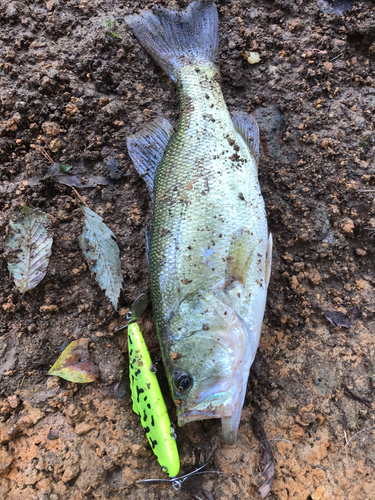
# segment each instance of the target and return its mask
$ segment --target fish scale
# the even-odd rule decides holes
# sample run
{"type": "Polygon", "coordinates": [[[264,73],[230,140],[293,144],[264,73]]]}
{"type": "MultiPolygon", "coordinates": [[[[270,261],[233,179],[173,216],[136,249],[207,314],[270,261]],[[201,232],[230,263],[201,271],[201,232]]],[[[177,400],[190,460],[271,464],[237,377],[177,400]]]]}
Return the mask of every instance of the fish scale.
{"type": "Polygon", "coordinates": [[[187,68],[179,90],[182,119],[175,136],[170,142],[156,173],[154,187],[155,202],[149,255],[151,283],[156,324],[161,329],[175,306],[176,298],[184,294],[183,279],[195,283],[188,288],[198,290],[207,282],[214,283],[222,279],[226,268],[226,259],[235,228],[250,227],[258,240],[262,239],[261,251],[264,255],[268,237],[263,200],[258,182],[254,157],[244,147],[239,151],[244,162],[228,160],[236,152],[228,141],[228,137],[237,142],[237,136],[229,113],[224,102],[219,83],[211,78],[212,68],[187,68]],[[204,253],[213,238],[215,245],[215,252],[211,257],[212,266],[206,266],[204,253]],[[186,94],[199,106],[192,111],[186,113],[184,104],[186,94]],[[216,121],[202,120],[204,114],[209,114],[216,121]],[[206,179],[209,187],[209,192],[203,195],[206,179]],[[210,81],[210,89],[202,86],[202,82],[210,81]],[[245,201],[238,198],[241,192],[245,201]],[[202,157],[204,161],[202,167],[199,161],[202,157]],[[264,224],[256,224],[260,218],[264,224]],[[190,181],[192,189],[188,189],[190,181]]]}
{"type": "Polygon", "coordinates": [[[178,127],[175,133],[166,119],[158,119],[127,140],[129,153],[139,174],[144,177],[153,199],[150,229],[147,240],[147,253],[155,324],[172,395],[176,404],[179,426],[191,421],[212,418],[222,418],[224,440],[229,444],[235,441],[246,390],[248,375],[258,346],[270,274],[272,239],[268,234],[264,203],[258,182],[259,130],[253,117],[241,112],[229,114],[220,86],[220,75],[216,61],[218,53],[218,22],[216,6],[211,2],[198,1],[190,3],[186,11],[176,12],[160,7],[126,18],[127,23],[141,44],[177,85],[180,107],[178,127]]]}

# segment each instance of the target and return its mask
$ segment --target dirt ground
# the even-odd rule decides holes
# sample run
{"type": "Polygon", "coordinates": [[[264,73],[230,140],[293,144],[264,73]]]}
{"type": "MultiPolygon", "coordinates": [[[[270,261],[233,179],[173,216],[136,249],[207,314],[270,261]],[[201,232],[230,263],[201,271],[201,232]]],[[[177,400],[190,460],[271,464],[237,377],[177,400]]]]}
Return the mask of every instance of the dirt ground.
{"type": "MultiPolygon", "coordinates": [[[[54,232],[52,257],[45,279],[30,293],[18,293],[8,272],[0,240],[0,499],[18,500],[109,499],[259,499],[261,448],[252,428],[251,415],[258,409],[275,457],[276,474],[269,499],[324,500],[375,500],[375,427],[375,370],[375,277],[374,273],[375,193],[375,2],[356,0],[343,16],[322,14],[315,0],[217,0],[220,23],[220,62],[223,92],[230,110],[255,111],[263,136],[259,176],[274,242],[273,268],[259,353],[249,384],[236,446],[223,446],[219,421],[198,422],[176,430],[183,474],[210,460],[209,469],[223,473],[190,477],[178,493],[169,485],[134,485],[138,479],[164,477],[130,404],[126,331],[116,334],[133,299],[149,289],[145,252],[145,228],[150,207],[147,189],[133,167],[126,149],[126,137],[160,115],[176,124],[179,106],[174,85],[145,53],[124,25],[124,16],[157,3],[176,8],[186,7],[189,1],[27,0],[0,3],[0,230],[3,237],[9,221],[27,201],[49,214],[54,232]],[[121,252],[124,286],[118,314],[109,304],[84,263],[77,239],[82,230],[82,215],[71,188],[46,175],[50,165],[41,148],[55,161],[72,166],[72,174],[85,178],[102,175],[109,184],[78,190],[92,209],[97,212],[116,235],[121,252]],[[98,382],[88,385],[73,384],[46,374],[63,348],[76,338],[90,338],[90,354],[102,372],[98,382]],[[332,325],[322,311],[339,312],[349,328],[332,325]],[[252,66],[243,55],[250,51],[260,52],[260,61],[252,66]]],[[[140,322],[153,359],[160,357],[150,305],[140,322]]]]}

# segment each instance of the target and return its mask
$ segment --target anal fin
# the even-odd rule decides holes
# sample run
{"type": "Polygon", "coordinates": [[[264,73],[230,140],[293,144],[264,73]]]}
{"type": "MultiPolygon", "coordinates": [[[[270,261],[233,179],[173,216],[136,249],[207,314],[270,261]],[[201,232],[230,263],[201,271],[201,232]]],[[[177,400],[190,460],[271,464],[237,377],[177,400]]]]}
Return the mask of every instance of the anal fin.
{"type": "Polygon", "coordinates": [[[249,149],[254,156],[257,167],[259,162],[259,155],[260,143],[259,128],[257,123],[254,117],[244,112],[234,112],[231,116],[234,127],[238,135],[240,135],[247,145],[249,149]]]}
{"type": "Polygon", "coordinates": [[[173,133],[173,129],[170,123],[165,118],[158,118],[143,129],[137,133],[127,138],[127,146],[129,154],[138,173],[145,181],[152,197],[153,191],[154,177],[156,169],[164,154],[169,140],[173,133]]]}
{"type": "Polygon", "coordinates": [[[272,256],[273,240],[272,235],[270,232],[269,237],[267,243],[266,257],[265,274],[265,282],[266,288],[268,288],[271,272],[272,256]]]}

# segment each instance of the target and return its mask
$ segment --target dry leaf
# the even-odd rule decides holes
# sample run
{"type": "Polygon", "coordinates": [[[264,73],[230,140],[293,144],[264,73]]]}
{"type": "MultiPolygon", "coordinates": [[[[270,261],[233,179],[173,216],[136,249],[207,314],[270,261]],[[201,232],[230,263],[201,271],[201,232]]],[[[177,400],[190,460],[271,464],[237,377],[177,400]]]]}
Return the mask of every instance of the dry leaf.
{"type": "Polygon", "coordinates": [[[23,293],[34,288],[45,277],[47,270],[51,253],[52,242],[53,240],[48,231],[51,224],[46,214],[38,209],[25,205],[15,222],[10,221],[8,235],[6,240],[8,267],[9,272],[13,275],[17,288],[23,293]]]}
{"type": "Polygon", "coordinates": [[[91,188],[97,185],[108,185],[110,181],[101,176],[93,176],[86,179],[82,177],[75,175],[69,176],[63,176],[59,177],[58,182],[59,184],[63,184],[69,186],[79,188],[91,188]]]}
{"type": "Polygon", "coordinates": [[[100,373],[98,367],[93,362],[89,360],[88,344],[89,340],[82,338],[77,341],[73,341],[62,353],[58,359],[48,372],[49,375],[58,376],[71,382],[80,383],[89,383],[94,381],[99,377],[100,373]]]}
{"type": "Polygon", "coordinates": [[[333,326],[342,327],[349,329],[350,327],[351,321],[344,313],[337,311],[332,311],[325,310],[323,313],[325,317],[333,326]]]}
{"type": "Polygon", "coordinates": [[[112,303],[114,308],[117,309],[119,296],[122,288],[123,278],[121,268],[120,252],[117,244],[115,235],[104,223],[101,217],[87,207],[81,206],[85,216],[85,226],[82,234],[79,238],[79,244],[83,254],[89,266],[91,272],[95,274],[95,278],[101,289],[105,291],[106,295],[112,303]]]}

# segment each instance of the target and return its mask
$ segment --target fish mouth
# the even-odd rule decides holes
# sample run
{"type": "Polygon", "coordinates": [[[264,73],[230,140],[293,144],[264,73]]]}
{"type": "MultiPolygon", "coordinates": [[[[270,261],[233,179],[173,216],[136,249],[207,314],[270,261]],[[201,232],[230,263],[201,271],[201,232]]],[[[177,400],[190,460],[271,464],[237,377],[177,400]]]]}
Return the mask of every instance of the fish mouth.
{"type": "Polygon", "coordinates": [[[190,422],[195,421],[216,418],[230,417],[235,411],[236,402],[234,400],[233,394],[227,390],[226,392],[218,393],[208,396],[200,402],[186,409],[182,407],[177,409],[178,425],[182,426],[190,422]]]}
{"type": "Polygon", "coordinates": [[[241,410],[244,398],[244,390],[247,386],[243,384],[244,374],[240,365],[234,372],[230,380],[219,376],[200,381],[194,396],[194,400],[181,405],[177,410],[178,424],[182,426],[189,422],[208,419],[229,417],[241,410]]]}
{"type": "Polygon", "coordinates": [[[222,422],[222,435],[224,443],[231,445],[235,443],[237,438],[237,433],[240,421],[242,407],[244,400],[244,390],[239,388],[236,393],[230,391],[214,394],[207,397],[199,403],[192,406],[187,409],[181,407],[177,409],[178,425],[182,426],[190,422],[215,418],[220,418],[222,422]]]}

